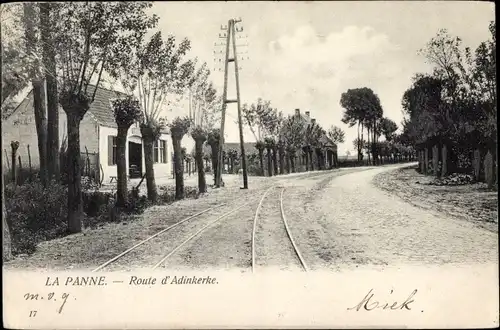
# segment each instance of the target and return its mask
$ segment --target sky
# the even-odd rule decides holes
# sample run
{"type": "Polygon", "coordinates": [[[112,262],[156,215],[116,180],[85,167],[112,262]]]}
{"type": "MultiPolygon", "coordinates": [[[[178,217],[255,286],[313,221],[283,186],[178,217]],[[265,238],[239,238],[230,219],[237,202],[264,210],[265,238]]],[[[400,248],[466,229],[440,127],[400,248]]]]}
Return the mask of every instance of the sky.
{"type": "MultiPolygon", "coordinates": [[[[488,24],[494,17],[494,3],[444,1],[440,2],[383,2],[379,1],[369,2],[206,2],[156,2],[151,10],[160,17],[158,29],[165,35],[173,34],[180,40],[185,37],[192,41],[189,57],[197,57],[202,62],[207,62],[212,70],[211,79],[221,92],[223,85],[223,73],[220,65],[214,66],[222,57],[218,52],[224,49],[213,44],[224,42],[219,36],[221,25],[226,25],[230,18],[241,18],[243,30],[237,44],[246,45],[237,48],[244,60],[240,62],[240,91],[242,103],[254,103],[259,97],[271,101],[272,105],[285,114],[292,114],[297,107],[302,112],[309,111],[325,129],[335,124],[346,131],[346,142],[339,146],[339,154],[354,153],[352,142],[357,135],[356,128],[350,128],[341,122],[343,110],[339,103],[341,94],[351,88],[369,87],[379,96],[385,115],[399,124],[403,117],[401,110],[401,99],[404,92],[411,84],[411,79],[417,72],[428,72],[431,68],[417,52],[442,28],[462,38],[464,45],[475,48],[480,42],[489,39],[488,24]]],[[[226,142],[239,142],[236,104],[229,104],[226,122],[226,142]]],[[[234,71],[230,64],[229,79],[229,98],[235,97],[234,71]]],[[[249,130],[245,129],[245,142],[251,142],[255,140],[249,130]]],[[[175,116],[184,110],[177,109],[166,115],[175,116]]]]}

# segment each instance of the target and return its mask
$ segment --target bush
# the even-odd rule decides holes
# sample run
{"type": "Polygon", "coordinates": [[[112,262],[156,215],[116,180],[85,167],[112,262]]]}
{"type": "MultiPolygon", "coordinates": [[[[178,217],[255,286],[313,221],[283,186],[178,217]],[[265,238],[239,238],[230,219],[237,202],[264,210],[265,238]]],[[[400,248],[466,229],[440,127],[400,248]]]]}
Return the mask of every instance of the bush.
{"type": "Polygon", "coordinates": [[[35,251],[38,242],[51,239],[62,236],[66,233],[67,203],[60,201],[65,201],[67,197],[67,188],[54,182],[50,183],[45,187],[37,180],[16,187],[12,184],[8,184],[5,189],[5,200],[7,216],[7,222],[11,230],[13,254],[31,253],[35,251]]]}
{"type": "MultiPolygon", "coordinates": [[[[175,200],[175,186],[159,186],[159,191],[160,191],[158,200],[159,204],[170,204],[174,202],[175,200]]],[[[188,186],[184,186],[184,198],[188,198],[194,199],[198,198],[199,194],[198,195],[197,187],[188,186]]]]}

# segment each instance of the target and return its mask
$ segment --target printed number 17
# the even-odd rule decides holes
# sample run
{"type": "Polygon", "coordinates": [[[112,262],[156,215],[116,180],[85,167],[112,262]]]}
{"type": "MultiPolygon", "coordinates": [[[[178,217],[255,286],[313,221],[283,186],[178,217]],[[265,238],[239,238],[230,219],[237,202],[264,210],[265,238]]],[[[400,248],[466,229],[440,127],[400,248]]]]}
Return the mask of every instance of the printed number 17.
{"type": "Polygon", "coordinates": [[[38,311],[30,311],[29,317],[35,317],[37,312],[38,311]]]}

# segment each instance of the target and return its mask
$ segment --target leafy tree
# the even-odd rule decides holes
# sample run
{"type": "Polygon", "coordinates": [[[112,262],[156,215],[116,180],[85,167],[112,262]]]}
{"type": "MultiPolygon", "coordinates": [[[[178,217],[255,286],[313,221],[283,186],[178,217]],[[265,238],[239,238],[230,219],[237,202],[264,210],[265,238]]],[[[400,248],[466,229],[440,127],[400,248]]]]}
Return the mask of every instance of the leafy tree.
{"type": "Polygon", "coordinates": [[[136,98],[130,96],[122,99],[116,99],[111,102],[116,123],[118,128],[117,137],[117,151],[116,155],[117,171],[117,198],[116,205],[120,207],[125,207],[128,201],[127,182],[126,152],[127,136],[129,128],[133,123],[140,122],[142,119],[143,114],[140,107],[139,102],[136,98]]]}
{"type": "Polygon", "coordinates": [[[59,68],[60,87],[59,102],[67,115],[68,163],[68,224],[70,232],[80,232],[83,210],[80,175],[80,123],[94,99],[104,71],[111,76],[117,76],[121,68],[131,62],[132,51],[140,42],[147,31],[156,24],[157,18],[146,14],[147,10],[151,7],[151,3],[145,2],[67,2],[59,4],[56,40],[57,45],[56,60],[60,61],[59,68]],[[94,86],[93,90],[88,88],[92,83],[94,86]]]}
{"type": "Polygon", "coordinates": [[[182,117],[184,118],[177,117],[170,125],[170,130],[172,138],[174,154],[175,182],[176,180],[176,192],[175,196],[176,200],[183,199],[184,197],[184,184],[183,169],[184,171],[183,160],[181,142],[184,135],[188,133],[192,120],[188,117],[182,117]]]}
{"type": "Polygon", "coordinates": [[[274,128],[275,112],[276,110],[271,107],[270,101],[265,101],[259,98],[256,103],[250,105],[244,104],[242,108],[242,115],[243,119],[247,126],[255,137],[256,141],[267,135],[272,134],[269,130],[274,128]]]}
{"type": "Polygon", "coordinates": [[[330,139],[336,144],[344,143],[345,141],[345,133],[340,127],[336,126],[331,126],[328,131],[327,134],[330,139]]]}
{"type": "Polygon", "coordinates": [[[386,140],[386,141],[390,141],[392,140],[394,135],[398,128],[396,123],[390,119],[385,117],[381,119],[380,125],[380,129],[386,140]]]}
{"type": "MultiPolygon", "coordinates": [[[[363,88],[351,89],[342,94],[340,104],[345,110],[342,122],[349,125],[351,127],[357,124],[358,126],[358,140],[364,140],[363,133],[363,129],[366,125],[367,129],[371,128],[374,132],[376,129],[376,120],[382,117],[383,111],[378,96],[370,89],[364,86],[363,88]],[[361,137],[359,132],[361,126],[361,137]]],[[[358,147],[358,161],[362,160],[362,149],[358,147]]]]}

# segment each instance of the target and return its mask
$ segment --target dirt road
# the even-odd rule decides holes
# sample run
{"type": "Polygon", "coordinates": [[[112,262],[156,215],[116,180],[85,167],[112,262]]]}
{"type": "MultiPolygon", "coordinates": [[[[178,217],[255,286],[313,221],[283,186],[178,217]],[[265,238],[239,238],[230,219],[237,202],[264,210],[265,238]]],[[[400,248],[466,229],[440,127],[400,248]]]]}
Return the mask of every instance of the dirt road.
{"type": "Polygon", "coordinates": [[[374,175],[403,165],[385,167],[348,169],[257,179],[251,178],[249,190],[239,191],[239,180],[234,180],[234,187],[229,186],[203,198],[150,209],[139,219],[127,225],[113,224],[101,229],[46,243],[29,259],[12,262],[13,266],[73,269],[94,269],[116,255],[153,234],[177,223],[182,219],[207,208],[226,203],[155,237],[107,266],[103,270],[132,270],[140,268],[179,269],[201,270],[206,269],[239,269],[244,272],[274,269],[295,271],[327,269],[338,270],[360,267],[386,267],[410,265],[458,263],[498,263],[498,237],[496,233],[479,228],[468,222],[415,207],[394,196],[375,187],[372,182],[374,175]],[[60,251],[57,258],[46,251],[60,251]],[[286,217],[288,232],[283,221],[282,213],[286,217]],[[294,241],[297,251],[290,240],[290,235],[294,241]],[[109,242],[115,242],[112,249],[109,242]]]}

